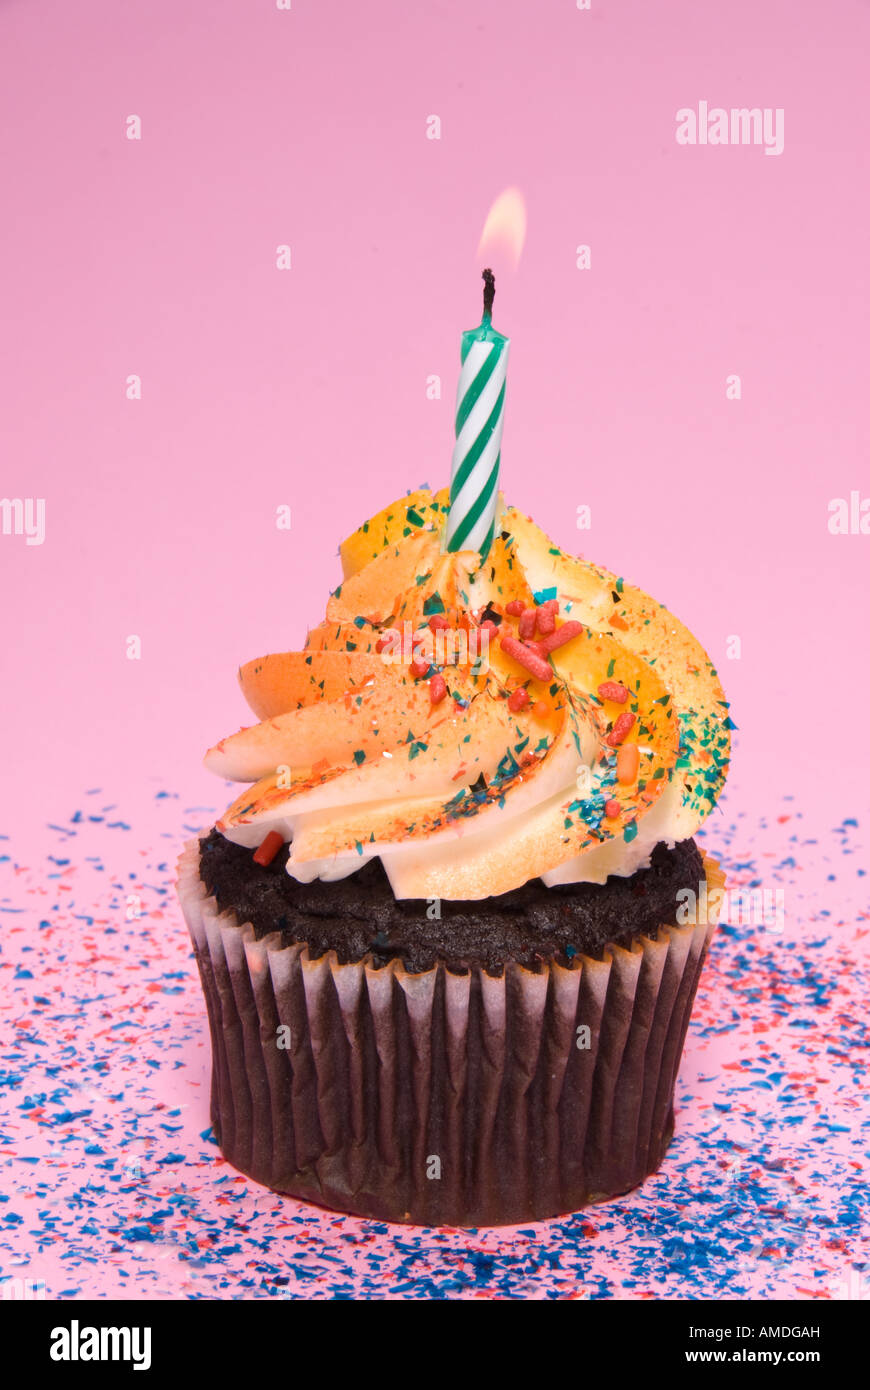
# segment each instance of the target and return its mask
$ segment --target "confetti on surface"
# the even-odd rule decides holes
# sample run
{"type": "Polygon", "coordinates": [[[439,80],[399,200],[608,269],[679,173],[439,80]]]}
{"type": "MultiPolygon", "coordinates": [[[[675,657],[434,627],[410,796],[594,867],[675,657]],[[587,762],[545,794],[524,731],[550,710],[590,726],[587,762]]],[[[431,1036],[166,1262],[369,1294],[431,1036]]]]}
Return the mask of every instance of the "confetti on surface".
{"type": "Polygon", "coordinates": [[[0,842],[0,1278],[43,1280],[48,1298],[331,1299],[869,1298],[867,1169],[870,1164],[867,1006],[870,977],[870,915],[858,820],[809,828],[788,798],[759,821],[730,809],[739,799],[732,789],[700,838],[729,874],[729,887],[757,893],[750,924],[736,899],[715,937],[699,991],[677,1088],[677,1133],[661,1171],[630,1196],[561,1219],[515,1228],[463,1231],[400,1227],[338,1215],[266,1191],[228,1166],[215,1145],[208,1122],[209,1044],[204,1003],[173,885],[175,860],[184,840],[214,820],[215,808],[186,806],[177,794],[160,791],[147,826],[131,824],[93,788],[67,822],[46,826],[44,846],[23,856],[9,833],[0,842]]]}

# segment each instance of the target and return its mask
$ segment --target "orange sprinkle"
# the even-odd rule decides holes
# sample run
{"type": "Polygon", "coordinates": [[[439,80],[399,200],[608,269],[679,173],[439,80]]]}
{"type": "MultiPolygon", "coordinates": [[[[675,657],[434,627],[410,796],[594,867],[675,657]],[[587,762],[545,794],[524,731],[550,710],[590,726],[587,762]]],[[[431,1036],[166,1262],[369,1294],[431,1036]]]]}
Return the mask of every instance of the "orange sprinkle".
{"type": "Polygon", "coordinates": [[[617,753],[617,781],[622,785],[630,785],[637,779],[639,765],[639,750],[637,744],[622,744],[617,753]]]}
{"type": "Polygon", "coordinates": [[[614,613],[609,620],[611,627],[625,631],[629,631],[629,625],[618,613],[614,613]]]}
{"type": "Polygon", "coordinates": [[[533,706],[531,712],[536,718],[545,719],[550,717],[552,713],[552,708],[546,701],[536,701],[533,706]]]}

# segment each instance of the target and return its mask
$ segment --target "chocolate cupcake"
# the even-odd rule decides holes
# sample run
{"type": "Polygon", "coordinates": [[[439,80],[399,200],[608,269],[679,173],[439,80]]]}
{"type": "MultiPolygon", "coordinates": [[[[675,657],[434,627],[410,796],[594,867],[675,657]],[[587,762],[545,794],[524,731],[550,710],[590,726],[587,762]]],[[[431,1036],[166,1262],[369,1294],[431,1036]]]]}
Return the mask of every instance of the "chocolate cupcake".
{"type": "Polygon", "coordinates": [[[629,1191],[660,1165],[673,1131],[673,1089],[697,983],[713,925],[682,921],[686,895],[721,887],[722,875],[691,839],[725,780],[731,725],[715,671],[697,641],[660,605],[612,574],[564,554],[522,513],[504,508],[490,553],[441,552],[446,495],[420,491],[380,513],[341,547],[345,578],[303,651],[254,660],[240,671],[242,690],[261,722],[215,745],[205,761],[218,774],[251,783],[212,831],[187,846],[179,865],[179,892],[201,973],[213,1047],[212,1120],[222,1152],[240,1170],[274,1189],[359,1215],[428,1224],[503,1224],[543,1218],[629,1191]]]}

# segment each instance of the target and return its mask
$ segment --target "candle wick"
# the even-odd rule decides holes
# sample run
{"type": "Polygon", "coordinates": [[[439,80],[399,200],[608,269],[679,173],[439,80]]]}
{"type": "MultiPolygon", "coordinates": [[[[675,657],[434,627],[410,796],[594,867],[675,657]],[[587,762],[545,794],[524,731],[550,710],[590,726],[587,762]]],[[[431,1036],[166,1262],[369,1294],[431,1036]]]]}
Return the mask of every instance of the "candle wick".
{"type": "Polygon", "coordinates": [[[482,277],[484,281],[483,304],[483,315],[485,320],[491,320],[493,303],[495,291],[495,278],[491,268],[485,268],[482,273],[482,277]]]}

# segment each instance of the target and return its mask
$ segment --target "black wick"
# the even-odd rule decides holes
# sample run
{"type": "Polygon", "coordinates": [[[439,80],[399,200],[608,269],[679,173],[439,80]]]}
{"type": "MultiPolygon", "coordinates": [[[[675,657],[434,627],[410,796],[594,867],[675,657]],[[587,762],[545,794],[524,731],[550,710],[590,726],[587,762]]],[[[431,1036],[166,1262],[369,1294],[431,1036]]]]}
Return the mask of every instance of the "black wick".
{"type": "Polygon", "coordinates": [[[491,319],[493,303],[495,291],[495,278],[491,269],[487,268],[482,271],[482,277],[484,281],[483,306],[484,317],[491,319]]]}

